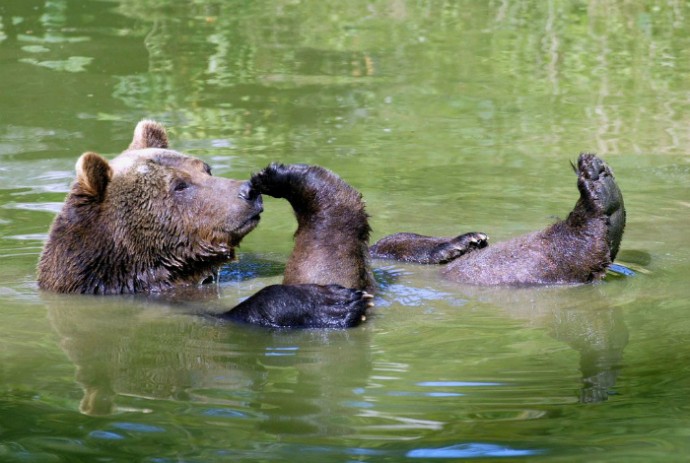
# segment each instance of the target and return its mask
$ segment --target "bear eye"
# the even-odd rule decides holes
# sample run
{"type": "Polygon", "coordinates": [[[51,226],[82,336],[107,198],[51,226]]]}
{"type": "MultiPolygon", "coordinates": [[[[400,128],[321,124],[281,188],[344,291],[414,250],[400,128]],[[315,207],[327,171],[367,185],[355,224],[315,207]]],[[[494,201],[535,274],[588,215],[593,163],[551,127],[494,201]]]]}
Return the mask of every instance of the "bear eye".
{"type": "Polygon", "coordinates": [[[204,163],[204,170],[208,175],[212,175],[212,170],[210,166],[208,164],[204,163]]]}
{"type": "Polygon", "coordinates": [[[176,180],[173,188],[175,192],[177,192],[185,190],[190,186],[186,181],[182,180],[176,180]]]}

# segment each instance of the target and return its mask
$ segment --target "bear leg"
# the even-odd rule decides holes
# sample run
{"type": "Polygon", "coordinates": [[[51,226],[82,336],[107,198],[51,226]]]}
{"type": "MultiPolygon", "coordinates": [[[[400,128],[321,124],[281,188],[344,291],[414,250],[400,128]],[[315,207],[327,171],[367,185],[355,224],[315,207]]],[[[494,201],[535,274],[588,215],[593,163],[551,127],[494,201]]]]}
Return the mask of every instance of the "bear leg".
{"type": "Polygon", "coordinates": [[[615,257],[621,240],[625,223],[625,212],[622,195],[608,166],[593,154],[580,154],[575,170],[578,177],[577,184],[580,196],[566,219],[555,223],[542,230],[513,238],[464,255],[452,261],[444,269],[444,276],[458,282],[477,285],[528,285],[588,283],[603,278],[607,268],[615,257]]]}
{"type": "Polygon", "coordinates": [[[372,258],[393,259],[400,261],[424,264],[444,264],[473,250],[483,248],[488,245],[488,236],[483,233],[473,232],[460,235],[454,238],[432,237],[410,233],[397,233],[383,238],[370,247],[370,254],[372,258]]]}
{"type": "Polygon", "coordinates": [[[603,161],[591,153],[584,153],[579,156],[576,171],[578,178],[577,186],[581,196],[565,222],[572,227],[579,227],[592,219],[603,218],[606,225],[606,239],[610,252],[610,259],[612,263],[617,254],[624,231],[626,216],[622,195],[609,166],[603,161]]]}
{"type": "Polygon", "coordinates": [[[373,292],[377,286],[370,268],[368,250],[370,227],[361,194],[332,172],[322,167],[298,164],[288,165],[272,164],[253,176],[250,181],[253,189],[262,194],[278,198],[285,198],[291,205],[297,219],[298,227],[294,235],[295,245],[286,265],[283,283],[288,285],[311,284],[329,285],[334,284],[349,288],[358,288],[373,292]]]}

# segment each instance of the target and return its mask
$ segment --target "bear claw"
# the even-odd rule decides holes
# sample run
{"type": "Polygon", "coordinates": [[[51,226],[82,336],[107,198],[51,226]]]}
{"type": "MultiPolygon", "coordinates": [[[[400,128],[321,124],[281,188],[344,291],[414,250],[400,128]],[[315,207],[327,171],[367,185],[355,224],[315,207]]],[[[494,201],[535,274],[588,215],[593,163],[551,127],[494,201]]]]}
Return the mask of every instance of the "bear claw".
{"type": "Polygon", "coordinates": [[[483,247],[487,245],[489,240],[489,238],[486,234],[482,233],[477,233],[469,239],[472,244],[478,245],[479,247],[483,247]]]}
{"type": "Polygon", "coordinates": [[[430,260],[435,263],[444,264],[469,252],[475,249],[480,249],[488,246],[488,237],[485,233],[474,232],[461,235],[441,244],[431,253],[430,260]]]}

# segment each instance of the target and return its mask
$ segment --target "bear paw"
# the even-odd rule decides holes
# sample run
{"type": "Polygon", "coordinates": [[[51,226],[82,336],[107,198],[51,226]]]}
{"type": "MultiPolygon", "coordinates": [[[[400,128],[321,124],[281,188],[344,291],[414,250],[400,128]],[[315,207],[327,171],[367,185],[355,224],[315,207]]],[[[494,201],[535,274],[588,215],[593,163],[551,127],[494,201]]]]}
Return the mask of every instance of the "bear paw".
{"type": "Polygon", "coordinates": [[[488,243],[488,238],[486,234],[476,232],[460,235],[454,238],[434,237],[405,232],[386,236],[370,247],[370,254],[372,258],[394,259],[399,261],[426,264],[444,264],[472,250],[486,247],[488,243]]]}
{"type": "Polygon", "coordinates": [[[356,326],[366,319],[366,311],[373,306],[372,295],[364,291],[332,285],[301,284],[303,285],[274,285],[266,287],[231,310],[215,316],[218,318],[276,328],[347,328],[356,326]]]}
{"type": "Polygon", "coordinates": [[[601,214],[609,216],[622,207],[622,196],[609,167],[606,163],[595,155],[590,153],[584,153],[579,156],[577,168],[575,169],[578,176],[578,188],[580,192],[582,204],[589,211],[596,214],[601,214]]]}
{"type": "Polygon", "coordinates": [[[488,246],[488,235],[478,232],[473,232],[460,235],[443,243],[438,245],[431,253],[429,257],[430,263],[444,264],[467,253],[475,249],[480,249],[488,246]]]}
{"type": "Polygon", "coordinates": [[[342,287],[338,285],[327,285],[321,289],[327,292],[318,296],[316,306],[313,313],[310,313],[308,319],[304,325],[305,327],[328,328],[346,328],[353,327],[366,320],[366,313],[368,309],[374,306],[373,299],[373,295],[365,291],[342,287]]]}
{"type": "Polygon", "coordinates": [[[580,193],[580,198],[575,208],[568,219],[569,224],[577,226],[588,223],[592,219],[599,219],[604,221],[606,234],[605,238],[610,250],[609,255],[611,262],[616,257],[625,227],[626,216],[622,194],[614,178],[612,171],[606,163],[593,154],[584,153],[579,156],[578,165],[575,170],[578,176],[578,189],[580,193]]]}

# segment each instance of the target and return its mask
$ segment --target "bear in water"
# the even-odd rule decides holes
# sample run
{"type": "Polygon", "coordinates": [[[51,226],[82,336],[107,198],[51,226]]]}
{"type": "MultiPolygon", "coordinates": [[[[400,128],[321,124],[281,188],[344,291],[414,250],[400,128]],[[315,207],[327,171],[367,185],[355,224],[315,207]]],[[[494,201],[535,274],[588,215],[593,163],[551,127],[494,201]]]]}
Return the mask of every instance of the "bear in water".
{"type": "MultiPolygon", "coordinates": [[[[62,293],[105,294],[156,293],[178,286],[195,285],[213,280],[220,265],[234,258],[234,251],[244,236],[256,227],[263,208],[261,194],[248,182],[213,177],[207,163],[169,149],[167,133],[159,123],[144,120],[138,124],[129,148],[110,162],[95,153],[83,153],[76,165],[77,175],[61,211],[54,221],[38,265],[38,284],[41,289],[62,293]]],[[[276,285],[265,288],[220,317],[268,326],[307,327],[346,327],[359,324],[372,298],[357,285],[345,287],[333,284],[320,284],[304,279],[293,285],[276,285]]]]}
{"type": "MultiPolygon", "coordinates": [[[[578,177],[577,184],[581,196],[567,218],[539,231],[486,247],[481,239],[473,252],[463,252],[443,268],[443,275],[447,278],[464,284],[479,285],[524,285],[588,283],[602,278],[617,254],[624,230],[626,215],[622,196],[609,166],[594,154],[584,153],[579,156],[577,165],[574,169],[578,177]]],[[[405,233],[398,233],[384,238],[371,247],[372,257],[389,258],[411,262],[428,263],[441,263],[438,259],[433,262],[429,258],[439,246],[452,247],[453,241],[463,243],[463,236],[453,239],[434,238],[405,233]]]]}

